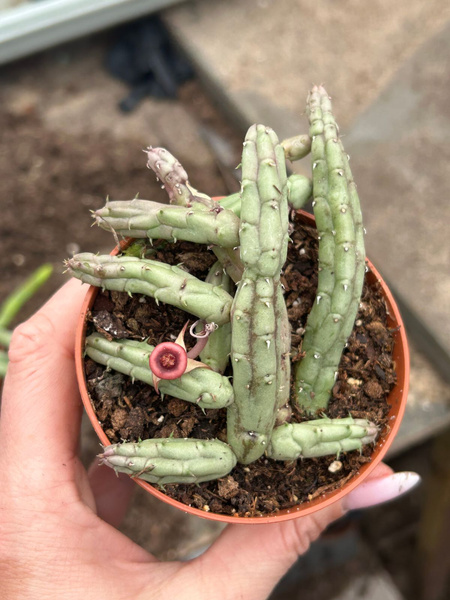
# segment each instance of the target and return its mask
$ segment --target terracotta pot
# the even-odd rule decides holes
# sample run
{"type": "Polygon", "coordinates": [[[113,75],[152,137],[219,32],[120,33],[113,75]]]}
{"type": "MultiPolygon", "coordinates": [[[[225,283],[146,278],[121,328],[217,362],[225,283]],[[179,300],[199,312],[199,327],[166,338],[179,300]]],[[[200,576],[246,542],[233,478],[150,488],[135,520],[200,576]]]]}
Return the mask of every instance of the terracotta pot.
{"type": "MultiPolygon", "coordinates": [[[[136,483],[153,495],[164,502],[188,513],[202,518],[229,523],[257,524],[274,523],[305,516],[323,508],[341,499],[362,482],[382,460],[397,434],[405,409],[409,384],[409,350],[404,326],[398,308],[390,291],[379,273],[370,261],[366,261],[370,270],[366,275],[370,284],[378,282],[382,288],[388,311],[388,325],[394,332],[394,343],[393,358],[397,375],[397,382],[387,398],[390,405],[389,417],[390,429],[384,436],[380,436],[374,449],[371,462],[363,465],[356,475],[349,480],[342,488],[327,493],[311,501],[289,509],[285,509],[271,515],[259,517],[238,517],[205,512],[176,501],[145,481],[135,479],[136,483]]],[[[101,426],[94,411],[86,386],[83,355],[86,326],[86,316],[92,307],[98,291],[97,287],[90,287],[83,304],[76,336],[76,365],[78,382],[83,403],[90,420],[102,444],[109,445],[110,443],[101,426]]],[[[301,211],[306,225],[315,226],[315,219],[309,214],[301,211]]],[[[118,247],[111,254],[118,254],[118,247]]],[[[122,247],[128,244],[125,240],[122,247]]]]}

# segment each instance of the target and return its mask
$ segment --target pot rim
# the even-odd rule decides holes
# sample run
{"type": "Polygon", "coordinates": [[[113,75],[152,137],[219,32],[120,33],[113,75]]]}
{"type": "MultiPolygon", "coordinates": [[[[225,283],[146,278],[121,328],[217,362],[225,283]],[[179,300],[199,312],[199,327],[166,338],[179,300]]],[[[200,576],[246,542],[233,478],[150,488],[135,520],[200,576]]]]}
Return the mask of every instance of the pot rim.
{"type": "MultiPolygon", "coordinates": [[[[364,464],[356,475],[344,484],[341,488],[328,492],[309,502],[304,502],[295,507],[284,509],[270,515],[257,517],[242,517],[208,512],[182,503],[170,497],[149,483],[135,478],[138,485],[167,504],[195,516],[225,523],[252,524],[278,523],[296,518],[307,516],[340,500],[363,482],[382,460],[392,443],[399,429],[405,410],[408,393],[410,368],[409,349],[404,324],[395,300],[386,283],[370,260],[365,259],[369,270],[367,274],[372,284],[379,283],[386,301],[389,325],[394,329],[394,342],[393,359],[396,364],[397,382],[387,398],[391,406],[389,415],[392,423],[389,431],[378,439],[369,463],[364,464]]],[[[109,445],[110,443],[97,418],[87,390],[84,368],[83,352],[85,336],[87,326],[86,317],[100,288],[90,286],[83,302],[75,337],[75,355],[76,373],[82,401],[90,421],[103,445],[109,445]]],[[[313,215],[298,210],[308,225],[316,226],[313,215]]],[[[110,254],[118,254],[119,249],[117,246],[110,254]]],[[[128,239],[121,242],[121,249],[127,244],[128,239]]]]}

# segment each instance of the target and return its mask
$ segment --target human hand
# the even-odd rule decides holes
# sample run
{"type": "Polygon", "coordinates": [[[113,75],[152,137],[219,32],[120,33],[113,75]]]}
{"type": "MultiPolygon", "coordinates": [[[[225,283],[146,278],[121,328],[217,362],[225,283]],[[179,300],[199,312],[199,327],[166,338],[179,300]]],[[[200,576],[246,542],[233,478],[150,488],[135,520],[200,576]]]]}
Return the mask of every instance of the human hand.
{"type": "Polygon", "coordinates": [[[127,476],[116,476],[110,468],[94,466],[87,474],[78,458],[78,442],[82,409],[75,375],[73,349],[76,323],[86,288],[72,280],[52,297],[40,311],[15,331],[10,349],[10,362],[4,386],[0,431],[0,579],[3,600],[26,600],[39,598],[65,600],[77,599],[146,600],[161,598],[224,600],[263,600],[286,571],[330,523],[342,516],[347,509],[359,508],[390,499],[412,487],[418,480],[417,474],[395,474],[385,465],[380,465],[367,480],[344,500],[306,517],[272,525],[230,525],[206,553],[188,563],[174,562],[162,563],[116,529],[125,512],[134,484],[127,476]]]}

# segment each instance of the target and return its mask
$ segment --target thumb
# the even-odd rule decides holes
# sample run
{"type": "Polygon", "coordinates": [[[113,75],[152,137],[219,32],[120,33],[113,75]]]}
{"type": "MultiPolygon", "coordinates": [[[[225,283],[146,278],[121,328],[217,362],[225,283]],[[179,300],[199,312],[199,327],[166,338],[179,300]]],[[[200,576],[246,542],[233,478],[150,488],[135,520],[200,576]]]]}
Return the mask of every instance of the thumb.
{"type": "Polygon", "coordinates": [[[77,455],[77,450],[82,406],[78,392],[74,364],[74,342],[76,325],[86,289],[77,281],[69,281],[30,319],[17,327],[13,335],[9,353],[10,361],[3,391],[0,430],[2,442],[0,481],[6,473],[17,481],[36,482],[42,489],[50,489],[53,483],[66,479],[69,472],[74,477],[72,469],[77,463],[74,459],[77,455]]]}

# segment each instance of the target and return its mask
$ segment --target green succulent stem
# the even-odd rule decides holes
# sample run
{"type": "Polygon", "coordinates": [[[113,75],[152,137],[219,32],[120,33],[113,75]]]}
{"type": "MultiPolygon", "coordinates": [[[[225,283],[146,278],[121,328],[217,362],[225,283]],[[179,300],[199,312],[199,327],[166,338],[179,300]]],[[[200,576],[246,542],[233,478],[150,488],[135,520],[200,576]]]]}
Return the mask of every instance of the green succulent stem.
{"type": "Polygon", "coordinates": [[[286,259],[288,235],[288,210],[286,192],[286,174],[283,150],[273,130],[257,124],[247,131],[242,158],[242,202],[240,240],[241,259],[245,267],[242,279],[238,285],[232,308],[232,348],[233,384],[236,400],[227,412],[227,438],[240,463],[248,464],[259,458],[265,451],[275,422],[278,409],[289,399],[289,362],[284,355],[290,347],[290,335],[288,319],[280,281],[280,273],[286,259]]]}
{"type": "Polygon", "coordinates": [[[125,291],[131,294],[142,294],[152,297],[158,302],[162,302],[173,305],[202,319],[209,323],[213,322],[219,325],[229,322],[232,297],[222,288],[200,280],[178,267],[156,261],[124,256],[96,255],[89,253],[81,253],[68,260],[66,265],[71,275],[88,284],[114,291],[125,291]]]}
{"type": "MultiPolygon", "coordinates": [[[[308,201],[312,198],[312,179],[300,174],[291,174],[287,180],[287,197],[289,206],[296,210],[303,208],[308,201]]],[[[239,217],[241,213],[241,193],[236,193],[218,200],[219,204],[225,208],[231,210],[239,217]]]]}
{"type": "Polygon", "coordinates": [[[288,203],[293,209],[297,210],[302,209],[311,198],[313,194],[313,189],[312,180],[305,176],[298,174],[292,174],[287,181],[287,195],[288,203]]]}
{"type": "Polygon", "coordinates": [[[361,450],[362,446],[375,442],[379,429],[372,423],[364,419],[355,419],[349,417],[340,419],[329,419],[325,418],[299,423],[287,423],[274,429],[267,451],[269,457],[278,460],[291,461],[303,458],[321,457],[335,454],[339,457],[341,452],[361,450]]]}
{"type": "Polygon", "coordinates": [[[219,199],[218,202],[223,208],[230,210],[239,217],[241,212],[241,199],[240,192],[238,192],[219,199]]]}
{"type": "Polygon", "coordinates": [[[137,442],[129,442],[107,446],[99,457],[102,463],[112,468],[117,472],[122,472],[155,484],[163,485],[173,483],[199,483],[223,477],[231,471],[236,464],[236,458],[228,445],[218,440],[183,439],[173,438],[164,439],[148,439],[137,442]]]}
{"type": "MultiPolygon", "coordinates": [[[[149,366],[149,358],[154,347],[146,343],[133,340],[126,340],[110,341],[98,334],[92,334],[86,338],[86,355],[96,362],[147,384],[153,386],[153,374],[149,366]]],[[[234,396],[233,389],[228,379],[218,373],[206,368],[200,367],[183,374],[180,378],[169,380],[159,380],[158,387],[161,393],[196,404],[204,409],[213,409],[227,407],[233,402],[234,396]]]]}
{"type": "Polygon", "coordinates": [[[205,194],[199,192],[190,185],[186,171],[177,159],[165,148],[158,148],[147,147],[148,168],[152,169],[168,194],[170,203],[181,206],[199,208],[203,205],[206,209],[210,207],[210,197],[205,194]]]}
{"type": "Polygon", "coordinates": [[[283,140],[281,144],[284,150],[286,158],[291,161],[299,160],[303,158],[309,154],[311,149],[311,137],[307,134],[302,134],[283,140]]]}
{"type": "MultiPolygon", "coordinates": [[[[177,159],[164,149],[160,148],[148,148],[148,166],[153,169],[159,179],[163,180],[163,186],[167,192],[171,203],[190,208],[194,211],[212,211],[217,213],[217,208],[222,204],[216,202],[210,197],[197,191],[189,183],[187,173],[177,159]]],[[[239,244],[238,239],[231,246],[223,247],[213,245],[212,249],[232,279],[236,282],[241,279],[243,268],[235,249],[239,244]]],[[[224,197],[224,207],[229,201],[231,209],[236,206],[236,196],[227,201],[224,197]]],[[[227,216],[228,219],[231,223],[231,217],[227,216]]],[[[220,218],[224,220],[225,216],[220,218]]]]}
{"type": "MultiPolygon", "coordinates": [[[[224,373],[228,365],[231,351],[231,323],[229,322],[220,326],[209,335],[207,343],[200,355],[201,361],[209,366],[215,371],[219,373],[224,373]]],[[[234,293],[234,285],[227,273],[224,272],[221,264],[218,260],[211,268],[205,280],[215,286],[220,286],[232,296],[234,293]]],[[[203,328],[199,325],[198,330],[203,328]]]]}
{"type": "Polygon", "coordinates": [[[222,266],[223,269],[234,283],[238,283],[242,278],[244,269],[240,256],[239,247],[231,249],[226,249],[216,246],[215,245],[212,249],[216,257],[222,266]]]}
{"type": "Polygon", "coordinates": [[[202,210],[196,210],[192,207],[164,205],[160,203],[147,200],[135,199],[126,201],[111,201],[94,213],[95,220],[100,227],[109,231],[113,230],[118,234],[135,238],[164,239],[172,241],[183,240],[203,244],[214,244],[226,248],[233,248],[239,244],[239,218],[230,210],[221,207],[217,203],[209,210],[202,204],[202,210]]]}
{"type": "Polygon", "coordinates": [[[310,134],[312,138],[312,149],[314,197],[313,205],[319,237],[319,265],[318,284],[315,302],[308,317],[302,348],[304,355],[296,367],[295,378],[296,398],[301,407],[309,413],[314,413],[327,407],[338,369],[343,350],[354,324],[361,296],[365,267],[365,256],[362,221],[356,189],[352,179],[347,156],[339,139],[338,129],[331,111],[331,101],[323,87],[315,86],[309,95],[307,111],[310,122],[310,134]]]}

